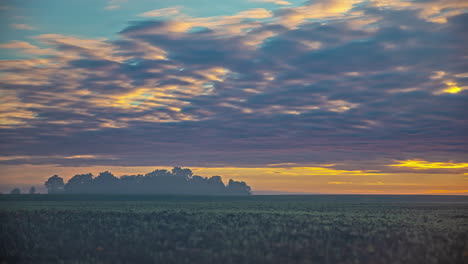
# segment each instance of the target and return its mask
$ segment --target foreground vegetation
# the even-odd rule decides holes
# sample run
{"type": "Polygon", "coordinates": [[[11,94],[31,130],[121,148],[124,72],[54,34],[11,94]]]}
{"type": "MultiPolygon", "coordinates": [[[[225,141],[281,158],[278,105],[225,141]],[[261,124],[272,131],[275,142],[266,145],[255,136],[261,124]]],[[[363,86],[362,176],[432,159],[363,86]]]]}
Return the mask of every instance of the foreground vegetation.
{"type": "Polygon", "coordinates": [[[468,208],[467,199],[463,197],[435,197],[307,196],[254,196],[232,197],[168,196],[101,196],[5,195],[0,198],[0,263],[225,263],[450,263],[468,263],[468,208]]]}

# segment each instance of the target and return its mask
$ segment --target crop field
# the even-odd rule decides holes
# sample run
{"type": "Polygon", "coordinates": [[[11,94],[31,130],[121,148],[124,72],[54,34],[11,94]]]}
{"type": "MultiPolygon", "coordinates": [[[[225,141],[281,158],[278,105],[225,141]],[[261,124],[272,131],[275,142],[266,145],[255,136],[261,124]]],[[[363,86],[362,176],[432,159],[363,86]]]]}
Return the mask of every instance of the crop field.
{"type": "Polygon", "coordinates": [[[243,197],[225,196],[214,197],[190,196],[116,196],[4,195],[0,198],[0,263],[220,263],[224,264],[253,263],[436,263],[468,263],[468,197],[444,196],[436,197],[422,196],[351,196],[314,195],[308,196],[247,196],[243,197]]]}

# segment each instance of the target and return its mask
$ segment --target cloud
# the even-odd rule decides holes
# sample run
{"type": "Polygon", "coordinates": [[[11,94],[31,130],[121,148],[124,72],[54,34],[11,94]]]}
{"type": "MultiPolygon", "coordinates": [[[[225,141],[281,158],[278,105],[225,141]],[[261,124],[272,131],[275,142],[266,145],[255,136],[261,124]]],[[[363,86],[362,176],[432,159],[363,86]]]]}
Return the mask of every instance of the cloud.
{"type": "Polygon", "coordinates": [[[181,6],[177,6],[175,7],[171,7],[167,8],[157,9],[145,12],[138,15],[140,17],[167,17],[179,15],[181,12],[182,7],[181,6]]]}
{"type": "Polygon", "coordinates": [[[26,54],[39,55],[49,55],[54,53],[54,51],[50,49],[42,49],[37,46],[31,44],[27,42],[21,41],[11,41],[11,42],[0,44],[0,49],[15,49],[20,50],[24,53],[26,54]]]}
{"type": "Polygon", "coordinates": [[[279,9],[276,13],[276,17],[278,18],[280,23],[291,28],[294,28],[307,21],[313,19],[332,19],[343,18],[352,15],[347,13],[354,7],[354,5],[363,2],[359,0],[347,0],[343,1],[335,0],[320,0],[318,1],[307,1],[304,6],[285,8],[279,9]]]}
{"type": "Polygon", "coordinates": [[[11,24],[12,27],[19,30],[35,30],[35,28],[29,25],[25,24],[11,24]]]}
{"type": "Polygon", "coordinates": [[[268,3],[272,3],[278,5],[291,5],[293,4],[287,1],[279,0],[251,0],[251,2],[255,2],[268,3]]]}
{"type": "Polygon", "coordinates": [[[104,9],[109,10],[113,10],[120,9],[122,4],[129,2],[126,0],[109,0],[104,8],[104,9]]]}
{"type": "Polygon", "coordinates": [[[468,8],[468,4],[466,1],[450,0],[438,0],[416,1],[399,0],[395,1],[383,0],[371,0],[369,4],[380,8],[384,8],[398,10],[412,9],[417,10],[420,17],[429,21],[437,23],[447,23],[447,18],[466,13],[466,8],[468,8]]]}
{"type": "Polygon", "coordinates": [[[167,32],[182,33],[195,29],[201,32],[209,31],[218,33],[220,35],[225,35],[242,34],[246,29],[251,28],[258,27],[258,22],[249,22],[245,20],[263,19],[267,19],[273,16],[271,12],[262,8],[251,9],[243,11],[233,15],[206,17],[191,17],[180,12],[181,8],[179,7],[172,7],[170,8],[153,10],[141,14],[138,16],[151,17],[161,17],[168,16],[168,14],[176,17],[172,20],[140,21],[135,23],[121,32],[127,35],[132,34],[163,34],[167,32]]]}
{"type": "Polygon", "coordinates": [[[6,162],[6,163],[14,161],[23,160],[30,160],[51,159],[69,159],[67,160],[74,159],[83,159],[87,160],[88,159],[111,159],[109,160],[116,159],[108,155],[76,155],[66,156],[52,155],[50,156],[0,156],[0,162],[6,162]]]}

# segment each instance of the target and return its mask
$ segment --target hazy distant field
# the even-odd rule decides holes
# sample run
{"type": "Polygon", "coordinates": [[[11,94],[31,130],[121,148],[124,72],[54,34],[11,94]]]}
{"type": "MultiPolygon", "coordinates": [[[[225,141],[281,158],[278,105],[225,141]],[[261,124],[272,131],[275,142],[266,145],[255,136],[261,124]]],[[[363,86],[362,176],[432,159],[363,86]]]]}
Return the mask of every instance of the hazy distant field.
{"type": "Polygon", "coordinates": [[[2,195],[0,199],[0,263],[223,263],[409,263],[468,263],[468,197],[430,196],[263,196],[237,197],[141,196],[56,196],[52,195],[16,196],[2,195]]]}

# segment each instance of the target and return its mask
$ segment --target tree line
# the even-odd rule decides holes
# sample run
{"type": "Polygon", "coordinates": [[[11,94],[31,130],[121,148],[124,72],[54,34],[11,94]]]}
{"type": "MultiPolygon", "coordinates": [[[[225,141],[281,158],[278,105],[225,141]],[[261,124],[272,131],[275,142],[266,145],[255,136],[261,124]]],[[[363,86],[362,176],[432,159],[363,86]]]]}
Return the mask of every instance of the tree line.
{"type": "MultiPolygon", "coordinates": [[[[15,188],[11,190],[10,193],[11,194],[17,195],[21,194],[21,190],[19,188],[15,188]]],[[[36,194],[36,190],[34,186],[30,187],[30,188],[28,192],[28,194],[36,194]]]]}
{"type": "Polygon", "coordinates": [[[49,194],[56,194],[60,193],[71,194],[219,194],[242,195],[251,195],[251,188],[245,182],[230,180],[226,186],[220,176],[205,177],[194,175],[190,169],[186,168],[174,167],[171,171],[165,170],[156,170],[147,174],[129,175],[118,177],[107,171],[99,173],[95,178],[92,173],[75,175],[65,183],[63,179],[57,175],[50,177],[44,184],[47,189],[49,194]]]}

